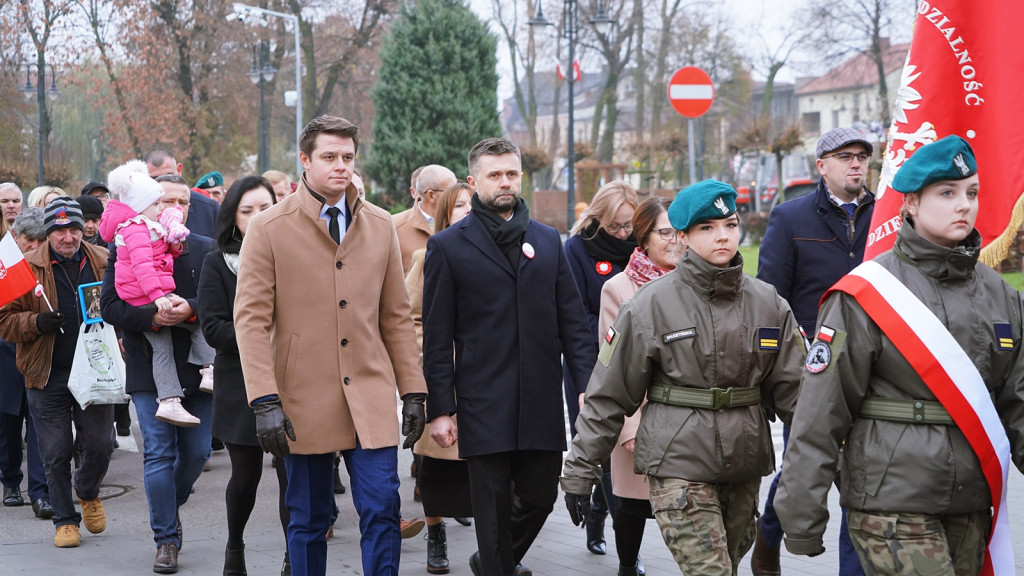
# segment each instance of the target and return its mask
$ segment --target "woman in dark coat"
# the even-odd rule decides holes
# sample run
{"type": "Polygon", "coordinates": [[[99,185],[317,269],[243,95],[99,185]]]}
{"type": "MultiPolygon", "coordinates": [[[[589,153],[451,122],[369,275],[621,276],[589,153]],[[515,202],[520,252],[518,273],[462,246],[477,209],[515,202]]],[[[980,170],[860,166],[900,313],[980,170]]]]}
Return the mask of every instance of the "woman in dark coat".
{"type": "MultiPolygon", "coordinates": [[[[243,535],[245,527],[254,507],[263,467],[264,453],[257,442],[254,413],[248,403],[234,330],[233,311],[236,290],[239,251],[250,218],[276,202],[272,186],[263,177],[247,176],[233,182],[218,213],[215,235],[219,249],[208,254],[205,259],[199,289],[199,312],[204,336],[217,353],[214,364],[214,384],[213,436],[223,441],[229,453],[232,469],[225,493],[228,533],[223,572],[225,576],[246,574],[243,535]]],[[[288,526],[288,513],[283,500],[287,482],[284,467],[279,465],[276,469],[280,488],[279,511],[283,530],[288,526]]]]}
{"type": "MultiPolygon", "coordinates": [[[[582,298],[594,341],[598,342],[598,321],[601,308],[601,292],[605,282],[624,270],[637,245],[633,232],[632,218],[639,201],[637,193],[627,182],[616,180],[606,184],[599,189],[578,221],[573,227],[563,247],[582,298]]],[[[587,547],[592,553],[602,555],[606,553],[604,523],[609,511],[614,514],[617,505],[611,493],[611,474],[606,472],[601,488],[595,492],[592,512],[587,524],[587,547]]],[[[563,362],[564,387],[571,435],[575,437],[575,421],[579,411],[581,392],[586,388],[587,382],[574,382],[563,362]]]]}

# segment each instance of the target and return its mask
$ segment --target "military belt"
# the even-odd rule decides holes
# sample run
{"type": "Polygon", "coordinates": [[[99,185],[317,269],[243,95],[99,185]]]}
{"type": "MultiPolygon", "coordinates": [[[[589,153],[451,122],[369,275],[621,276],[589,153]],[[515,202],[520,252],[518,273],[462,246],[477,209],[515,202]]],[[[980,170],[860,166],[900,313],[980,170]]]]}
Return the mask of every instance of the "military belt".
{"type": "Polygon", "coordinates": [[[653,384],[648,391],[648,401],[678,406],[707,409],[735,408],[759,404],[761,400],[760,388],[716,388],[704,389],[662,384],[653,384]]]}
{"type": "Polygon", "coordinates": [[[858,417],[870,419],[916,424],[955,425],[955,422],[940,402],[934,401],[872,397],[864,400],[858,417]]]}

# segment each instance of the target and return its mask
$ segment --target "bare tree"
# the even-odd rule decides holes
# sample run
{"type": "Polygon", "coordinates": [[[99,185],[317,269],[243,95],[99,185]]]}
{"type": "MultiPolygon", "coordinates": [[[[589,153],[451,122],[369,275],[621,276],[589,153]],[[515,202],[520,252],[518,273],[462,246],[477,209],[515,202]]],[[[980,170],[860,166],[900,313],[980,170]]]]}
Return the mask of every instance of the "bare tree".
{"type": "Polygon", "coordinates": [[[902,33],[912,21],[910,9],[917,5],[913,0],[851,0],[844,2],[825,4],[810,2],[807,9],[807,28],[811,33],[811,47],[828,62],[835,63],[857,54],[865,54],[874,64],[879,78],[878,91],[880,121],[886,126],[890,121],[889,92],[885,76],[885,64],[888,39],[902,33]]]}

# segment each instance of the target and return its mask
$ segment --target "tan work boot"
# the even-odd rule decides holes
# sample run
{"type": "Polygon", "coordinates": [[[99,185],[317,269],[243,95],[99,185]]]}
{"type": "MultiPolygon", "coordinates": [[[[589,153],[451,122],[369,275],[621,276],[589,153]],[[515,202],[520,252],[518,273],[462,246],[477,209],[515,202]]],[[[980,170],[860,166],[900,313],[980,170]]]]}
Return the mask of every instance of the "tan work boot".
{"type": "Polygon", "coordinates": [[[80,546],[80,540],[79,527],[72,524],[57,526],[54,542],[56,547],[63,548],[71,548],[80,546]]]}
{"type": "Polygon", "coordinates": [[[87,530],[91,533],[95,534],[103,532],[106,527],[106,515],[100,499],[92,500],[84,500],[80,499],[82,510],[83,522],[87,530]]]}
{"type": "Polygon", "coordinates": [[[182,406],[180,397],[172,397],[158,400],[158,408],[155,414],[156,419],[181,427],[192,427],[196,426],[200,423],[200,419],[191,414],[182,406]]]}

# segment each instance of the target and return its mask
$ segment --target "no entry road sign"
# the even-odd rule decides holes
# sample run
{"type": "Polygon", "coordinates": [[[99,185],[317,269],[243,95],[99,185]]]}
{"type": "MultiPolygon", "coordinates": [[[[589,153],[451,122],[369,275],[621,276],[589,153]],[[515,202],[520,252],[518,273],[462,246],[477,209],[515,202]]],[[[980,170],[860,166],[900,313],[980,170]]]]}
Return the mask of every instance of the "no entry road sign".
{"type": "Polygon", "coordinates": [[[707,112],[713,103],[714,89],[710,76],[703,70],[697,67],[690,66],[679,69],[672,76],[668,85],[668,97],[675,110],[684,117],[691,118],[696,118],[707,112]]]}

